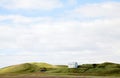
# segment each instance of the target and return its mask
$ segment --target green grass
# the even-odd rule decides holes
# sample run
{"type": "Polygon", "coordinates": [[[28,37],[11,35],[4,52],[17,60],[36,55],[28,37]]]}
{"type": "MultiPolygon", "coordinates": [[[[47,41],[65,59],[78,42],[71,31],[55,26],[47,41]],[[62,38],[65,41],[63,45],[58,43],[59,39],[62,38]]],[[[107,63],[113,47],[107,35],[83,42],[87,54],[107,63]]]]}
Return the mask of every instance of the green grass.
{"type": "Polygon", "coordinates": [[[39,68],[44,68],[42,67],[49,68],[56,68],[57,66],[46,63],[40,63],[34,62],[29,64],[35,65],[39,68]]]}
{"type": "Polygon", "coordinates": [[[71,75],[78,76],[82,75],[84,76],[89,75],[93,76],[91,75],[98,76],[120,76],[120,64],[118,64],[107,62],[100,64],[87,64],[79,65],[79,67],[77,68],[69,68],[65,65],[53,65],[45,63],[40,63],[35,62],[31,63],[27,63],[16,65],[10,66],[0,69],[0,74],[7,74],[5,75],[12,74],[25,74],[23,75],[28,74],[33,74],[33,75],[37,73],[38,76],[39,74],[42,75],[71,75]],[[40,71],[42,68],[46,68],[46,72],[44,72],[44,73],[40,71]]]}
{"type": "Polygon", "coordinates": [[[6,67],[1,69],[0,72],[1,74],[8,73],[19,73],[33,71],[34,70],[34,66],[28,63],[24,63],[26,64],[23,64],[11,66],[6,67]]]}
{"type": "Polygon", "coordinates": [[[56,66],[45,63],[26,63],[22,64],[10,66],[0,69],[0,74],[4,74],[15,73],[21,73],[19,74],[24,73],[29,73],[36,72],[40,71],[41,68],[45,68],[50,69],[51,68],[55,68],[56,66]]]}
{"type": "Polygon", "coordinates": [[[107,62],[100,64],[87,64],[79,65],[79,68],[75,69],[77,68],[73,68],[71,69],[66,67],[66,66],[52,70],[48,71],[51,73],[62,73],[72,75],[88,75],[103,76],[110,76],[108,75],[113,76],[120,76],[120,64],[111,63],[107,62]]]}

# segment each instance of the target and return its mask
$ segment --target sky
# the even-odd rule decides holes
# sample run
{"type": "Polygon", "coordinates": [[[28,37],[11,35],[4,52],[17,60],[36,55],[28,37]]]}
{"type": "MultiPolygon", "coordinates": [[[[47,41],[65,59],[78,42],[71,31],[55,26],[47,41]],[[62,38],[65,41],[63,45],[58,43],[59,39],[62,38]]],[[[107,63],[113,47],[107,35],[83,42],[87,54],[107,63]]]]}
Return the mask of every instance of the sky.
{"type": "Polygon", "coordinates": [[[0,67],[3,67],[11,65],[29,62],[44,62],[52,64],[68,64],[68,62],[78,62],[79,64],[88,63],[94,63],[111,62],[120,63],[120,0],[0,0],[0,67]]]}

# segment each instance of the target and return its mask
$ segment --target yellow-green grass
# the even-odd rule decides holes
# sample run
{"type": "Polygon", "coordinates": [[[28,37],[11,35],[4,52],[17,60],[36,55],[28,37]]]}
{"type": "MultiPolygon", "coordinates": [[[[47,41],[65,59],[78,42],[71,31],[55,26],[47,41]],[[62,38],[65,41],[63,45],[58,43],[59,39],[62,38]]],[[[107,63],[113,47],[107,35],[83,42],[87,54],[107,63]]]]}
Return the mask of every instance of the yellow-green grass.
{"type": "Polygon", "coordinates": [[[56,68],[57,66],[46,63],[40,62],[41,63],[36,62],[32,62],[34,63],[29,63],[36,66],[39,68],[44,68],[42,67],[49,68],[56,68]]]}
{"type": "Polygon", "coordinates": [[[65,65],[53,65],[45,63],[31,62],[33,63],[27,63],[16,65],[10,66],[0,69],[0,74],[8,74],[6,75],[11,74],[31,74],[40,75],[38,74],[43,75],[71,75],[78,76],[82,75],[84,76],[88,75],[101,76],[120,76],[120,64],[111,63],[107,62],[100,64],[83,64],[78,66],[80,67],[76,68],[69,68],[65,65]],[[40,72],[42,71],[40,70],[45,68],[47,70],[44,72],[40,72]]]}
{"type": "Polygon", "coordinates": [[[56,66],[50,64],[44,63],[39,63],[35,62],[33,63],[27,63],[16,65],[10,66],[0,69],[0,74],[4,74],[13,73],[20,73],[18,74],[23,73],[27,73],[36,72],[40,71],[40,68],[45,68],[49,69],[52,68],[56,68],[56,66]]]}

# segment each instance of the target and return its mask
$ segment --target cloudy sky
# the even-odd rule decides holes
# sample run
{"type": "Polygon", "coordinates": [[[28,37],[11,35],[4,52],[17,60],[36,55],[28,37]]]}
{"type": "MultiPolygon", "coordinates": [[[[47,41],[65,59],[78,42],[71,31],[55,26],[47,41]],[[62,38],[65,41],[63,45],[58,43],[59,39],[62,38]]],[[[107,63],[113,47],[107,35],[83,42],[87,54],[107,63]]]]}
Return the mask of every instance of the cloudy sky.
{"type": "Polygon", "coordinates": [[[69,62],[76,61],[80,64],[87,63],[99,63],[107,61],[111,62],[120,63],[120,0],[0,0],[0,67],[16,64],[28,62],[46,62],[52,64],[66,64],[69,62]]]}

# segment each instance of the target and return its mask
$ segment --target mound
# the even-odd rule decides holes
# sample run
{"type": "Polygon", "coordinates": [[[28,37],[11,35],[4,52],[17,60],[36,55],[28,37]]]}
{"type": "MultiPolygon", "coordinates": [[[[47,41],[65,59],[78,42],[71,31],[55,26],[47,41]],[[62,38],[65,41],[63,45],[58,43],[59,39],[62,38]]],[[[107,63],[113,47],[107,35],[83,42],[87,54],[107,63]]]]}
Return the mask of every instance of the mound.
{"type": "Polygon", "coordinates": [[[16,65],[10,66],[0,69],[0,74],[4,74],[13,73],[20,73],[18,74],[23,73],[28,73],[40,71],[41,68],[48,68],[46,69],[51,68],[55,68],[55,66],[45,63],[39,63],[35,62],[37,63],[27,63],[16,65]]]}
{"type": "Polygon", "coordinates": [[[108,75],[116,75],[120,76],[120,64],[113,63],[107,62],[100,64],[83,64],[78,66],[78,68],[69,68],[65,65],[57,65],[55,66],[50,64],[44,63],[39,63],[35,62],[31,63],[27,63],[16,65],[10,66],[0,69],[0,74],[6,74],[4,75],[14,74],[12,73],[17,74],[28,74],[33,72],[34,75],[36,73],[37,75],[36,71],[37,72],[39,73],[37,74],[42,74],[38,72],[44,72],[45,70],[47,75],[50,74],[50,75],[52,74],[56,74],[54,73],[58,74],[62,74],[66,75],[70,74],[75,75],[99,75],[103,76],[108,75]]]}
{"type": "Polygon", "coordinates": [[[30,64],[37,66],[39,68],[45,68],[43,67],[48,68],[54,68],[58,67],[47,63],[41,63],[43,62],[40,63],[34,62],[30,64]]]}
{"type": "Polygon", "coordinates": [[[107,75],[119,75],[120,73],[120,64],[113,63],[107,62],[100,64],[87,64],[79,65],[79,67],[77,68],[68,68],[64,66],[59,66],[61,67],[54,70],[50,71],[52,73],[62,73],[71,74],[86,75],[102,75],[100,76],[107,75]]]}

